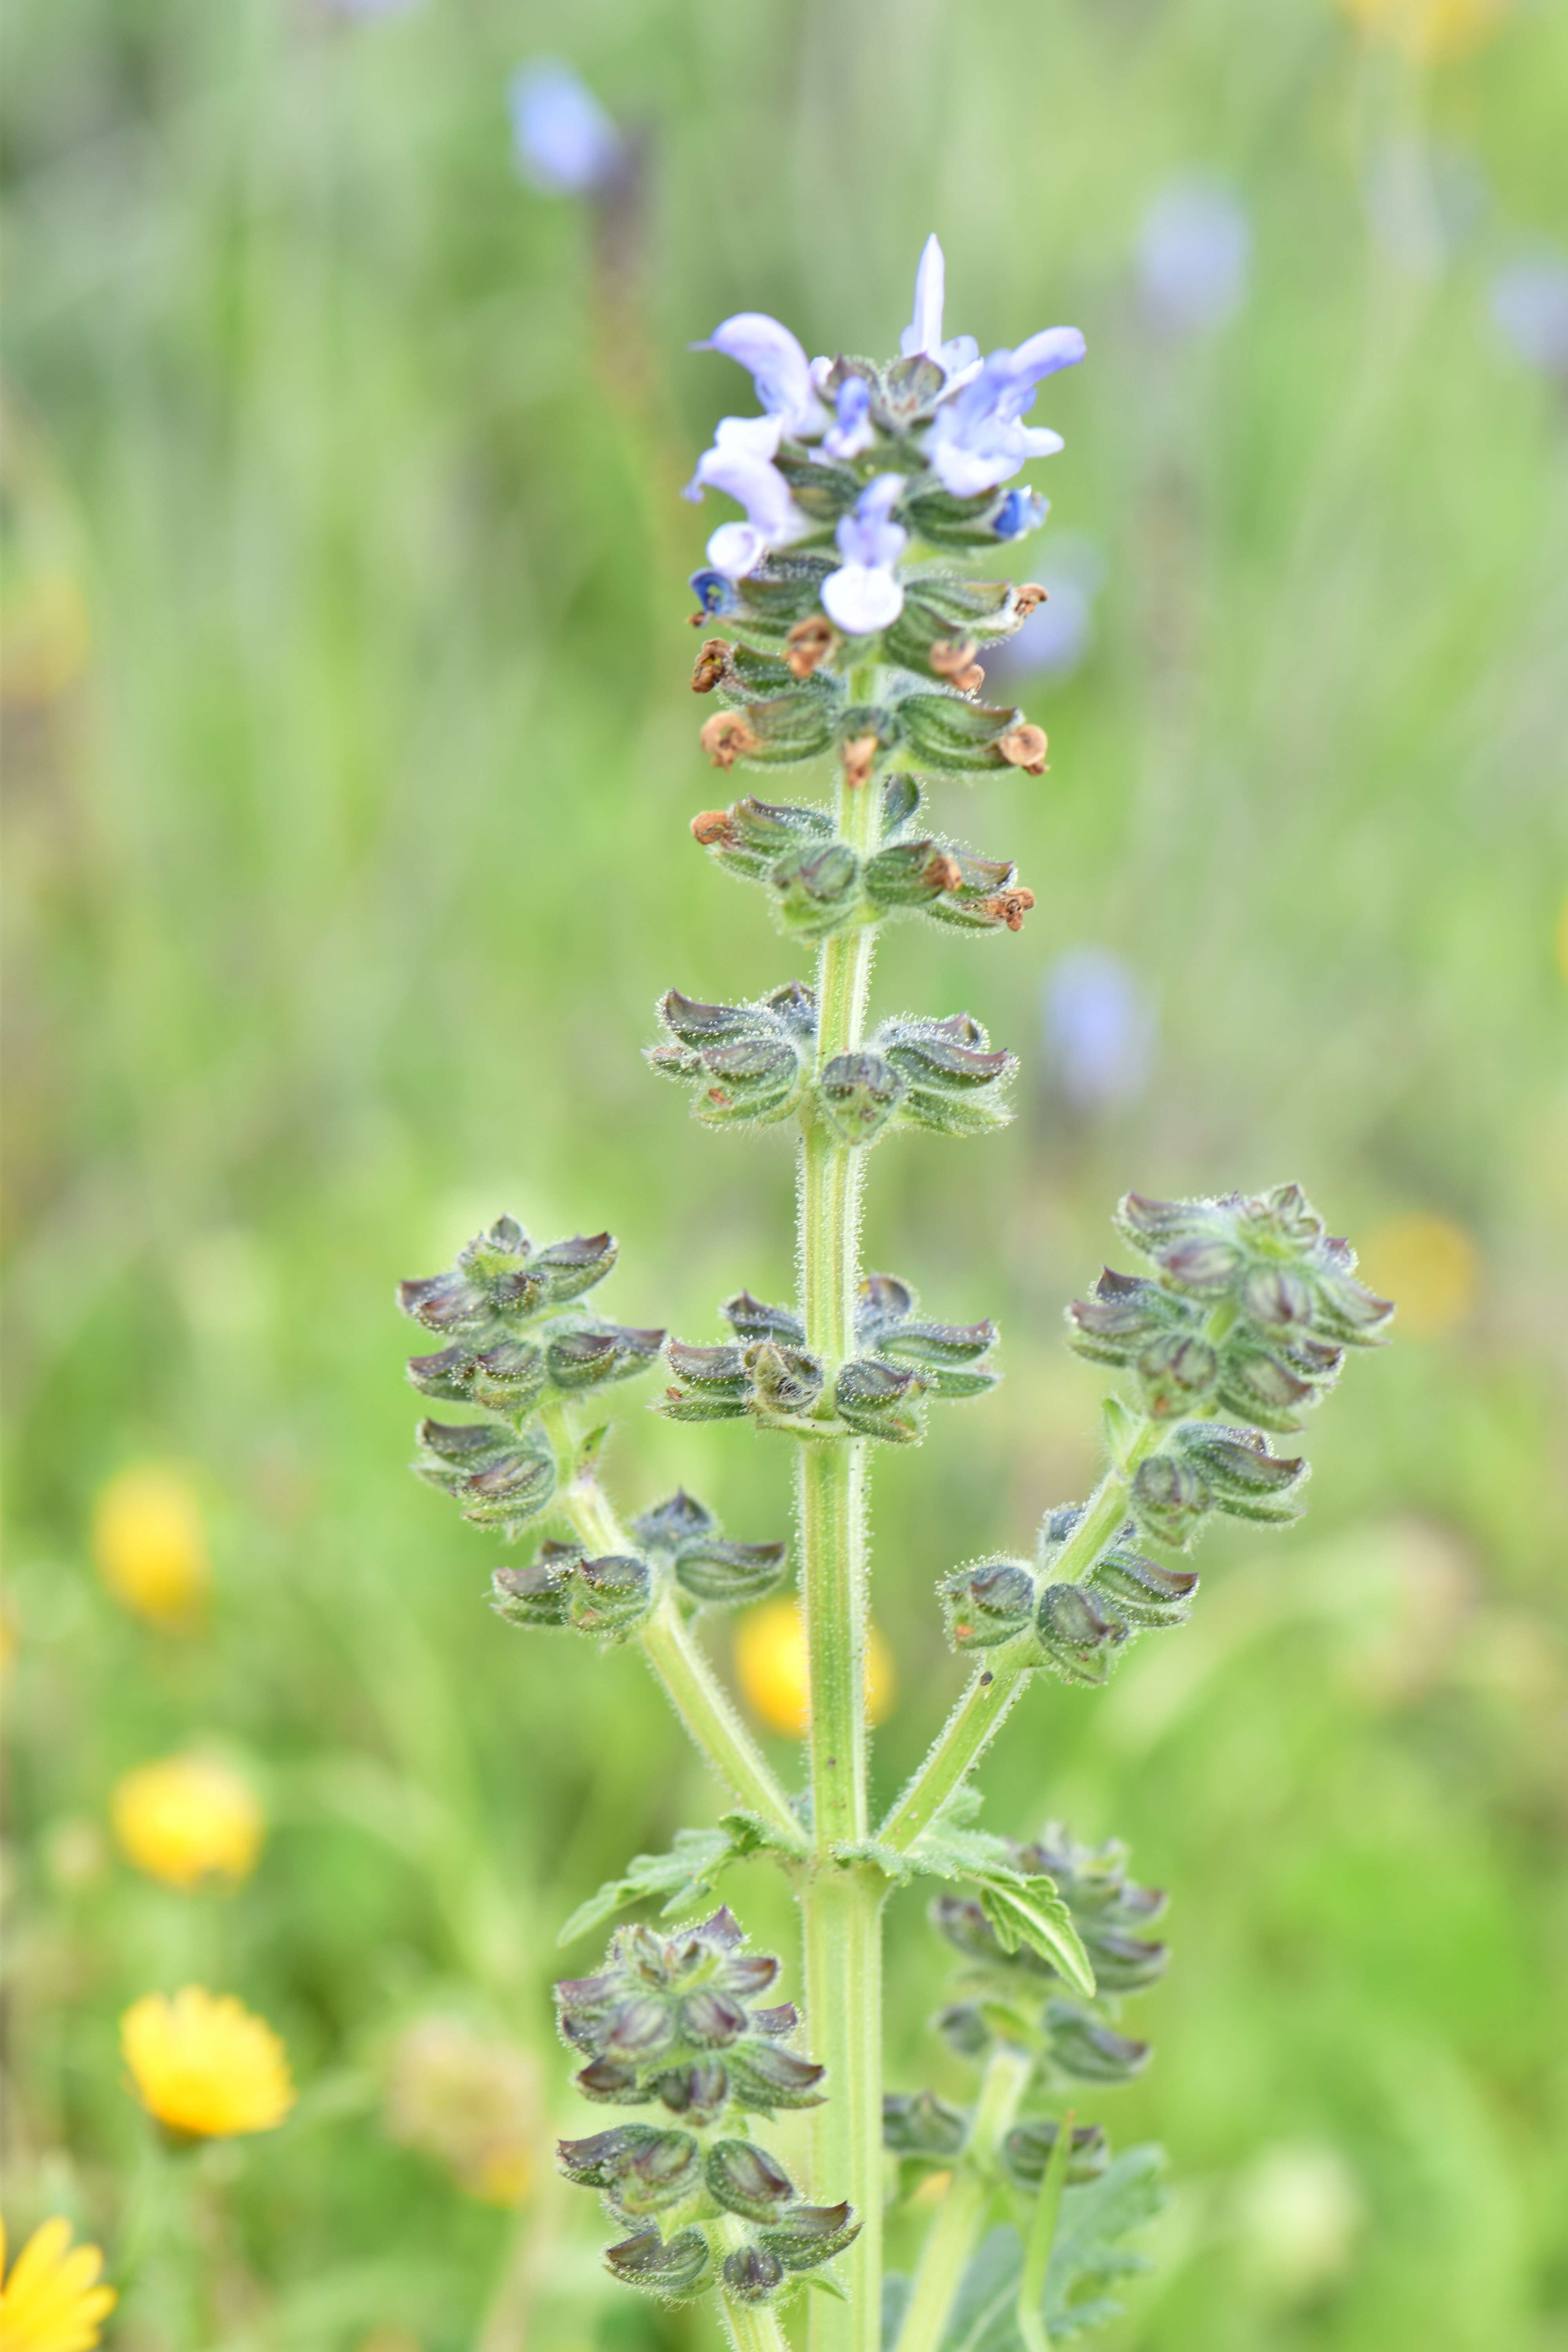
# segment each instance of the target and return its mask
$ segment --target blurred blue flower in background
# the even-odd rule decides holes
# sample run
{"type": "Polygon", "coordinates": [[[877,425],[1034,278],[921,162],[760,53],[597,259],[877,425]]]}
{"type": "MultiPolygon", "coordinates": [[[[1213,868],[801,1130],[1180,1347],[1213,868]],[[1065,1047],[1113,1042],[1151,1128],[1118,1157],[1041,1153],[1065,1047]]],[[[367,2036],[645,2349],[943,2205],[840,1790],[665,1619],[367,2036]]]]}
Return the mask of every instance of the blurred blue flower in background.
{"type": "Polygon", "coordinates": [[[564,195],[595,194],[617,182],[626,165],[626,143],[612,119],[576,73],[558,58],[541,58],[530,61],[512,77],[508,93],[515,158],[523,175],[542,193],[564,195]]]}
{"type": "Polygon", "coordinates": [[[1104,560],[1094,542],[1079,533],[1054,532],[1039,562],[1033,568],[1033,576],[1047,591],[1047,600],[1031,613],[1013,637],[987,656],[985,667],[992,691],[1021,687],[1026,682],[1066,679],[1079,668],[1092,649],[1095,636],[1094,605],[1104,579],[1104,560]]]}
{"type": "Polygon", "coordinates": [[[1152,1064],[1156,1034],[1156,1017],[1142,981],[1126,961],[1110,950],[1085,945],[1063,952],[1048,968],[1042,984],[1044,1045],[1049,1071],[1057,1091],[1075,1111],[1090,1116],[1127,1107],[1143,1093],[1152,1064]]]}
{"type": "Polygon", "coordinates": [[[1245,206],[1235,192],[1213,178],[1190,174],[1172,181],[1154,199],[1144,214],[1138,236],[1137,268],[1140,295],[1146,317],[1158,329],[1175,335],[1201,333],[1223,324],[1239,310],[1248,289],[1253,234],[1245,206]]]}
{"type": "Polygon", "coordinates": [[[1521,253],[1493,274],[1489,289],[1489,309],[1497,332],[1518,358],[1542,371],[1568,380],[1568,257],[1551,246],[1542,246],[1521,253]]]}

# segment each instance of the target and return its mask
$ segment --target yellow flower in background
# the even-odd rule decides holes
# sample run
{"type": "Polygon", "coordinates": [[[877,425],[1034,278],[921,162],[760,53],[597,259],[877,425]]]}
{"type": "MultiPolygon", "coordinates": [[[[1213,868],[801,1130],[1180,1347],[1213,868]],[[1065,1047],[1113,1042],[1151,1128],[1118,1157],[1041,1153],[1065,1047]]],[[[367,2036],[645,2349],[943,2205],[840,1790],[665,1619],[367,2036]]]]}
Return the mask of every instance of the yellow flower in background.
{"type": "Polygon", "coordinates": [[[1460,1224],[1434,1212],[1410,1212],[1386,1220],[1371,1232],[1359,1254],[1359,1277],[1397,1305],[1399,1334],[1423,1338],[1442,1336],[1463,1321],[1473,1306],[1479,1284],[1480,1262],[1475,1244],[1460,1224]]]}
{"type": "Polygon", "coordinates": [[[542,2133],[541,2089],[537,2066],[529,2051],[508,2040],[479,2034],[462,2018],[434,2014],[418,2019],[401,2034],[392,2052],[385,2097],[385,2124],[390,2137],[442,2163],[465,2192],[484,2202],[509,2208],[521,2204],[533,2183],[542,2133]]]}
{"type": "Polygon", "coordinates": [[[264,1838],[264,1817],[253,1791],[238,1775],[216,1759],[188,1754],[150,1763],[125,1774],[113,1791],[110,1809],[115,1837],[127,1856],[139,1869],[172,1886],[187,1889],[216,1879],[237,1884],[253,1870],[264,1838]]]}
{"type": "Polygon", "coordinates": [[[1438,62],[1463,55],[1481,46],[1499,29],[1512,7],[1512,0],[1338,0],[1342,10],[1371,36],[1385,39],[1417,61],[1438,62]]]}
{"type": "Polygon", "coordinates": [[[1565,897],[1560,910],[1555,929],[1555,951],[1558,967],[1564,981],[1568,982],[1568,897],[1565,897]]]}
{"type": "MultiPolygon", "coordinates": [[[[104,2259],[97,2245],[71,2246],[72,2230],[66,2219],[57,2218],[45,2221],[26,2242],[0,2290],[0,2352],[86,2352],[100,2342],[101,2322],[118,2300],[115,2289],[98,2284],[104,2259]]],[[[5,2224],[0,2219],[0,2273],[4,2273],[6,2246],[5,2224]]]]}
{"type": "Polygon", "coordinates": [[[153,1992],[137,2001],[121,2018],[121,2045],[138,2095],[150,2113],[174,2131],[193,2137],[224,2137],[270,2130],[282,2121],[297,2099],[282,2042],[271,2028],[232,1996],[216,1996],[194,1984],[182,1989],[172,2000],[153,1992]]]}
{"type": "Polygon", "coordinates": [[[142,1465],[121,1471],[102,1488],[93,1510],[92,1549],[103,1583],[129,1608],[153,1622],[171,1629],[188,1630],[201,1622],[211,1587],[211,1569],[203,1513],[195,1489],[187,1477],[166,1465],[142,1465]]]}
{"type": "MultiPolygon", "coordinates": [[[[736,1671],[742,1693],[754,1712],[773,1729],[801,1738],[808,1728],[809,1668],[804,1618],[795,1601],[782,1599],[760,1605],[740,1622],[733,1645],[736,1671]]],[[[866,1669],[866,1689],[868,1716],[873,1725],[885,1719],[894,1703],[895,1679],[891,1655],[875,1627],[868,1628],[866,1669]]]]}

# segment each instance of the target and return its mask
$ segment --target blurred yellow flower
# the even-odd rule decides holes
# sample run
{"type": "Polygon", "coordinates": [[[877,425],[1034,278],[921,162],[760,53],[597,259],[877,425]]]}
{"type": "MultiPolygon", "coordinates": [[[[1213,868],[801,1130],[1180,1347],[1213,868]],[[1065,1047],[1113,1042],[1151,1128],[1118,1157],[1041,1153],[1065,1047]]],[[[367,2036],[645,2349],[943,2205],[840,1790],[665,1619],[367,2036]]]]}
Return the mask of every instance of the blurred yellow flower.
{"type": "Polygon", "coordinates": [[[1423,1338],[1441,1336],[1461,1323],[1472,1307],[1479,1286],[1480,1268],[1478,1251],[1468,1234],[1453,1220],[1429,1212],[1410,1212],[1387,1219],[1370,1233],[1360,1253],[1359,1276],[1398,1307],[1397,1334],[1423,1338]]]}
{"type": "Polygon", "coordinates": [[[1555,928],[1555,950],[1558,968],[1564,981],[1568,982],[1568,897],[1564,897],[1555,928]]]}
{"type": "MultiPolygon", "coordinates": [[[[809,1669],[804,1619],[795,1601],[777,1599],[749,1612],[737,1627],[734,1646],[736,1673],[742,1692],[752,1708],[771,1728],[801,1738],[808,1728],[809,1669]]],[[[879,1724],[890,1712],[895,1694],[895,1676],[890,1653],[875,1626],[868,1631],[866,1692],[870,1722],[879,1724]]]]}
{"type": "Polygon", "coordinates": [[[121,2018],[121,2045],[138,2095],[150,2113],[175,2131],[193,2137],[220,2137],[265,2131],[279,2125],[297,2099],[283,2044],[273,2030],[232,1996],[215,1996],[200,1986],[184,1987],[172,2000],[153,1992],[138,2000],[121,2018]]]}
{"type": "Polygon", "coordinates": [[[202,1508],[193,1484],[178,1471],[162,1465],[143,1464],[121,1472],[100,1491],[93,1513],[91,1546],[104,1584],[131,1609],[159,1625],[187,1631],[202,1622],[210,1591],[211,1569],[202,1508]]]}
{"type": "Polygon", "coordinates": [[[1338,0],[1342,10],[1371,36],[1387,40],[1415,60],[1437,62],[1460,56],[1482,45],[1500,26],[1511,9],[1512,0],[1338,0]]]}
{"type": "Polygon", "coordinates": [[[461,2018],[436,2014],[418,2019],[402,2033],[393,2051],[385,2102],[386,2129],[395,2142],[433,2157],[447,2168],[464,2192],[483,2201],[508,2208],[520,2205],[532,2185],[542,2127],[541,2094],[536,2065],[529,2052],[509,2040],[479,2034],[461,2018]]]}
{"type": "MultiPolygon", "coordinates": [[[[71,2227],[62,2217],[45,2221],[25,2244],[0,2291],[0,2352],[86,2352],[100,2342],[101,2322],[117,2301],[116,2290],[98,2283],[104,2261],[100,2248],[89,2243],[71,2248],[71,2227]]],[[[0,2273],[4,2273],[6,2244],[4,2221],[0,2219],[0,2273]]]]}
{"type": "Polygon", "coordinates": [[[216,1759],[187,1754],[150,1763],[125,1774],[113,1790],[110,1811],[115,1835],[123,1852],[138,1868],[174,1887],[189,1888],[216,1878],[237,1884],[254,1868],[264,1836],[264,1819],[255,1794],[240,1777],[216,1759]]]}

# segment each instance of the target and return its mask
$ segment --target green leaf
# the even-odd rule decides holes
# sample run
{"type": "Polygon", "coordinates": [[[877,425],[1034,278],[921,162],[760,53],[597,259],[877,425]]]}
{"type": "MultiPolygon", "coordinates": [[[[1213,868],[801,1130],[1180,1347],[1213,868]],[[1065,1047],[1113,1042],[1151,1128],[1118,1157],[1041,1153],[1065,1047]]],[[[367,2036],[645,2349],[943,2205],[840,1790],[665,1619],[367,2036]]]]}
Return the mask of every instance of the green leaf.
{"type": "Polygon", "coordinates": [[[1037,1876],[1026,1881],[1026,1891],[988,1879],[981,1881],[981,1905],[1005,1951],[1016,1951],[1022,1943],[1035,1951],[1084,1998],[1094,1998],[1095,1975],[1067,1905],[1049,1876],[1037,1876]]]}
{"type": "Polygon", "coordinates": [[[606,1883],[569,1917],[558,1934],[558,1945],[564,1946],[636,1902],[662,1895],[661,1916],[668,1916],[697,1904],[711,1891],[722,1869],[738,1855],[752,1849],[751,1844],[740,1843],[727,1825],[714,1829],[677,1831],[671,1853],[634,1855],[623,1878],[606,1883]]]}
{"type": "MultiPolygon", "coordinates": [[[[1116,2281],[1148,2268],[1147,2260],[1121,2242],[1156,2216],[1166,2200],[1159,2178],[1164,2161],[1161,2149],[1147,2145],[1128,2150],[1097,2180],[1065,2190],[1046,2284],[1043,2315],[1051,2343],[1075,2336],[1119,2315],[1121,2306],[1107,2291],[1116,2281]]],[[[990,2232],[967,2267],[939,2352],[1025,2352],[1015,2309],[1023,2263],[1023,2245],[1016,2231],[1005,2226],[990,2232]]]]}
{"type": "Polygon", "coordinates": [[[1161,2180],[1165,2158],[1158,2146],[1143,2145],[1127,2150],[1095,2181],[1068,2189],[1064,2194],[1046,2286],[1044,2314],[1051,2338],[1065,2336],[1101,2324],[1120,2314],[1121,2306],[1104,2291],[1117,2280],[1149,2269],[1148,2259],[1120,2242],[1130,2233],[1147,2225],[1164,2207],[1168,2197],[1161,2180]]]}

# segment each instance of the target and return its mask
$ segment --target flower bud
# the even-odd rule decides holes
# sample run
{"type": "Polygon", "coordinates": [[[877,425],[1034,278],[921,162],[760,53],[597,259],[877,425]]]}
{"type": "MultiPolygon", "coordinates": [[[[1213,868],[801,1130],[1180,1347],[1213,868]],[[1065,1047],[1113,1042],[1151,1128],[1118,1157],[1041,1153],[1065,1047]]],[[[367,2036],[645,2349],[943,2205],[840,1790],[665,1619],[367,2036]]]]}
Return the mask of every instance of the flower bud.
{"type": "Polygon", "coordinates": [[[861,904],[859,859],[846,844],[835,841],[822,846],[808,844],[784,856],[773,865],[769,877],[776,895],[775,910],[784,929],[806,938],[825,938],[846,927],[858,914],[861,904]]]}
{"type": "Polygon", "coordinates": [[[667,2242],[655,2227],[606,2250],[605,2263],[616,2278],[672,2302],[685,2299],[707,2284],[711,2260],[707,2240],[700,2229],[686,2228],[667,2242]]]}
{"type": "Polygon", "coordinates": [[[722,2266],[723,2293],[738,2303],[753,2305],[765,2303],[786,2276],[784,2265],[776,2254],[758,2244],[749,2244],[727,2254],[722,2266]]]}
{"type": "MultiPolygon", "coordinates": [[[[953,693],[913,693],[905,697],[897,707],[900,728],[915,763],[923,772],[961,774],[1004,766],[1010,757],[1004,746],[1022,727],[1022,713],[1015,708],[978,704],[953,693]]],[[[1039,730],[1024,729],[1023,732],[1038,734],[1039,730]]]]}
{"type": "Polygon", "coordinates": [[[1127,1626],[1101,1613],[1089,1591],[1070,1582],[1047,1585],[1039,1597],[1037,1616],[1037,1632],[1048,1661],[1067,1680],[1095,1684],[1104,1682],[1112,1653],[1127,1637],[1127,1626]]]}
{"type": "Polygon", "coordinates": [[[792,2182],[768,2152],[747,2141],[731,2139],[715,2142],[707,2155],[704,2176],[710,2194],[726,2210],[758,2222],[773,2221],[796,2195],[792,2182]]]}
{"type": "Polygon", "coordinates": [[[1197,1468],[1190,1462],[1168,1452],[1150,1457],[1139,1465],[1131,1492],[1131,1507],[1141,1531],[1176,1549],[1186,1549],[1214,1507],[1212,1493],[1197,1468]]]}
{"type": "Polygon", "coordinates": [[[1146,1345],[1136,1360],[1143,1409],[1154,1419],[1166,1420],[1199,1411],[1215,1388],[1219,1368],[1215,1349],[1205,1341],[1175,1329],[1162,1333],[1146,1345]]]}
{"type": "MultiPolygon", "coordinates": [[[[1000,2152],[1003,2168],[1013,2184],[1029,2194],[1037,2194],[1059,2138],[1061,2126],[1055,2118],[1037,2118],[1017,2126],[1005,2136],[1000,2152]]],[[[1102,2127],[1096,2124],[1073,2128],[1068,2152],[1066,2177],[1068,2183],[1076,2185],[1097,2179],[1105,2169],[1110,2157],[1102,2127]]]]}
{"type": "Polygon", "coordinates": [[[792,1309],[762,1302],[744,1290],[723,1304],[721,1311],[742,1340],[769,1338],[788,1345],[804,1346],[805,1334],[804,1320],[792,1309]]]}
{"type": "Polygon", "coordinates": [[[922,1433],[919,1415],[910,1409],[923,1393],[927,1382],[913,1367],[890,1364],[873,1358],[854,1359],[841,1368],[835,1385],[834,1402],[838,1417],[858,1434],[893,1443],[917,1443],[922,1433]]]}
{"type": "Polygon", "coordinates": [[[861,1145],[876,1139],[894,1113],[906,1089],[904,1079],[891,1063],[874,1053],[860,1051],[834,1057],[825,1065],[817,1081],[816,1097],[822,1116],[835,1136],[847,1144],[861,1145]]]}
{"type": "Polygon", "coordinates": [[[708,1124],[719,1126],[747,1121],[773,1121],[790,1115],[805,1085],[807,1053],[815,1036],[816,1001],[810,991],[792,982],[755,1003],[735,1006],[704,1004],[671,990],[660,1003],[660,1017],[677,1044],[652,1048],[647,1056],[652,1067],[697,1085],[694,1112],[708,1124]]]}
{"type": "Polygon", "coordinates": [[[666,2209],[689,2197],[701,2185],[702,2165],[700,2145],[691,2134],[635,2124],[622,2126],[582,2139],[560,2141],[557,2151],[559,2168],[568,2181],[600,2189],[616,2212],[630,2221],[666,2209]]]}
{"type": "Polygon", "coordinates": [[[1191,1601],[1200,1581],[1195,1571],[1169,1569],[1142,1557],[1125,1545],[1118,1545],[1104,1554],[1090,1572],[1089,1580],[1096,1601],[1105,1614],[1122,1622],[1130,1632],[1184,1622],[1191,1613],[1191,1601]]]}
{"type": "Polygon", "coordinates": [[[996,1558],[953,1570],[940,1585],[949,1641],[956,1650],[986,1649],[1009,1640],[1026,1630],[1034,1619],[1037,1603],[1036,1581],[1032,1571],[1021,1561],[996,1558]]]}
{"type": "Polygon", "coordinates": [[[859,2233],[860,2222],[847,2201],[831,2206],[795,2204],[760,2234],[760,2245],[782,2263],[786,2271],[796,2273],[815,2268],[846,2249],[859,2233]]]}
{"type": "Polygon", "coordinates": [[[1143,2069],[1150,2056],[1150,2044],[1119,2034],[1074,2004],[1058,1999],[1047,2003],[1045,2021],[1050,2034],[1052,2063],[1062,2072],[1074,2078],[1110,2084],[1128,2082],[1143,2069]]]}
{"type": "Polygon", "coordinates": [[[596,1388],[631,1377],[644,1370],[661,1351],[667,1334],[661,1329],[635,1328],[612,1324],[586,1323],[563,1331],[550,1342],[544,1354],[550,1379],[554,1387],[570,1393],[596,1388]]]}
{"type": "Polygon", "coordinates": [[[965,1013],[940,1021],[899,1016],[881,1024],[872,1045],[907,1081],[899,1108],[900,1120],[956,1134],[974,1133],[1005,1123],[1011,1115],[998,1098],[1016,1073],[1016,1064],[1007,1052],[992,1052],[984,1027],[965,1013]]]}
{"type": "Polygon", "coordinates": [[[978,2003],[962,2002],[948,2005],[934,2018],[935,2026],[957,2055],[972,2060],[984,2056],[990,2046],[992,2035],[983,2010],[978,2003]]]}
{"type": "Polygon", "coordinates": [[[455,1496],[464,1518],[474,1524],[516,1531],[544,1509],[553,1495],[556,1479],[554,1458],[548,1447],[488,1423],[446,1425],[426,1419],[417,1430],[419,1451],[413,1466],[418,1476],[455,1496]]]}
{"type": "Polygon", "coordinates": [[[929,2089],[913,2095],[885,2094],[882,2104],[883,2147],[892,2155],[940,2166],[949,2166],[962,2152],[967,2141],[971,2120],[968,2113],[943,2101],[929,2089]]]}
{"type": "Polygon", "coordinates": [[[1218,1507],[1228,1514],[1273,1524],[1286,1523],[1299,1517],[1305,1507],[1300,1491],[1310,1472],[1304,1459],[1274,1457],[1260,1432],[1242,1427],[1195,1422],[1181,1425],[1175,1438],[1188,1464],[1194,1466],[1218,1507]]]}

